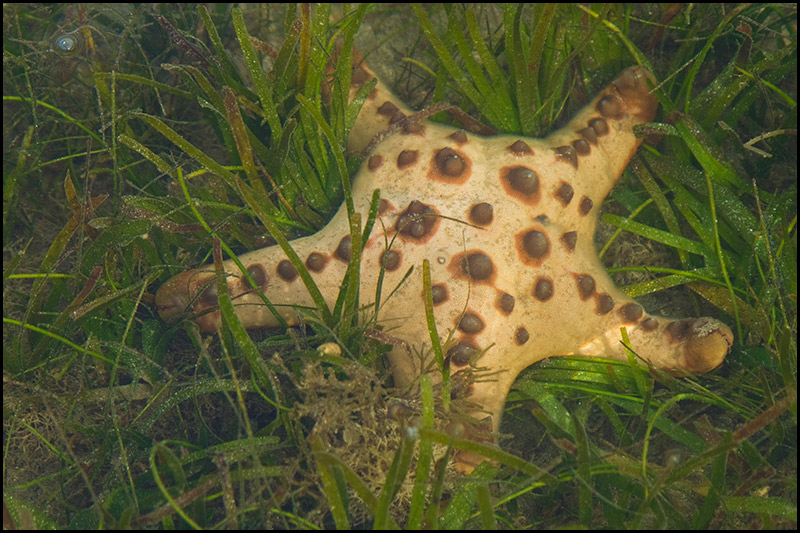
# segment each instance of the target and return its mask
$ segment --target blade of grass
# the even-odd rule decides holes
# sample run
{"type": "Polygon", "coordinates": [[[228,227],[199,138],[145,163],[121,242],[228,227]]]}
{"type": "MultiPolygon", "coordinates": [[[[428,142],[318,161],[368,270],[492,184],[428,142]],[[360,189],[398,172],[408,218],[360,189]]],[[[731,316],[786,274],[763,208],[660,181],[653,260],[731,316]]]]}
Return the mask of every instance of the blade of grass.
{"type": "MultiPolygon", "coordinates": [[[[439,525],[449,529],[463,529],[466,523],[470,519],[472,510],[479,499],[479,487],[487,487],[488,482],[494,479],[498,471],[496,467],[484,462],[476,467],[474,471],[457,487],[446,508],[439,519],[439,525]]],[[[494,516],[491,508],[491,504],[489,500],[487,512],[491,516],[487,517],[479,510],[482,522],[494,522],[494,516]]]]}
{"type": "Polygon", "coordinates": [[[355,212],[349,174],[346,163],[343,144],[343,140],[337,138],[332,129],[320,112],[315,106],[313,102],[303,95],[299,94],[296,97],[302,106],[313,118],[327,140],[333,154],[341,181],[343,193],[349,221],[355,212]]]}
{"type": "Polygon", "coordinates": [[[258,179],[255,163],[253,157],[253,151],[248,138],[248,129],[244,123],[234,94],[230,87],[223,87],[224,101],[224,107],[226,114],[228,124],[232,132],[240,161],[248,178],[251,183],[256,183],[258,179]]]}
{"type": "MultiPolygon", "coordinates": [[[[527,59],[527,64],[524,73],[518,72],[522,79],[522,83],[517,82],[520,90],[519,96],[524,97],[519,102],[520,123],[523,134],[532,135],[536,126],[535,117],[535,111],[539,109],[543,103],[539,90],[539,82],[547,72],[541,72],[541,68],[546,68],[547,37],[551,29],[558,3],[535,3],[532,8],[533,12],[531,18],[533,22],[532,26],[533,30],[530,41],[530,52],[527,59]]],[[[523,53],[520,47],[519,53],[523,53]]],[[[517,31],[515,21],[515,32],[517,31]]]]}
{"type": "Polygon", "coordinates": [[[400,444],[384,481],[384,485],[380,493],[378,506],[375,514],[374,529],[379,530],[386,530],[391,520],[390,506],[401,486],[408,474],[416,443],[419,436],[417,428],[404,425],[401,429],[401,437],[400,444]]]}
{"type": "Polygon", "coordinates": [[[469,78],[457,65],[455,59],[437,33],[421,4],[412,3],[411,6],[420,22],[423,31],[436,52],[442,66],[454,81],[457,87],[475,106],[480,108],[491,123],[503,131],[514,131],[513,115],[509,115],[497,109],[497,105],[493,99],[485,100],[469,78]]]}
{"type": "MultiPolygon", "coordinates": [[[[424,516],[426,496],[433,458],[433,449],[432,442],[423,438],[420,441],[416,472],[406,528],[410,530],[419,530],[422,526],[422,521],[424,516]]],[[[434,428],[434,403],[432,383],[429,374],[423,374],[420,378],[420,391],[422,407],[422,421],[423,427],[434,428]]]]}
{"type": "Polygon", "coordinates": [[[312,435],[309,441],[311,445],[311,449],[318,458],[318,471],[322,484],[322,488],[329,505],[330,510],[338,530],[350,530],[350,525],[347,509],[346,498],[335,478],[334,470],[338,466],[330,461],[319,461],[319,454],[324,451],[325,447],[319,435],[312,435]]]}
{"type": "Polygon", "coordinates": [[[149,459],[150,469],[153,475],[153,479],[164,497],[175,512],[185,520],[185,522],[195,529],[202,529],[200,525],[190,518],[184,510],[182,505],[171,495],[171,491],[167,488],[160,474],[156,461],[157,455],[163,458],[169,458],[173,456],[172,452],[165,446],[161,443],[157,443],[151,450],[149,459]]]}
{"type": "Polygon", "coordinates": [[[707,249],[702,243],[662,230],[645,225],[620,216],[607,213],[603,215],[602,220],[607,223],[613,225],[649,239],[675,248],[706,257],[712,255],[711,250],[707,249]]]}
{"type": "Polygon", "coordinates": [[[190,157],[197,160],[207,171],[224,179],[226,183],[236,190],[236,176],[226,168],[214,160],[167,125],[158,117],[142,113],[135,113],[134,115],[142,119],[173,143],[190,157]]]}
{"type": "Polygon", "coordinates": [[[253,47],[246,27],[241,9],[236,6],[232,11],[232,18],[237,37],[245,60],[245,64],[251,77],[271,131],[271,135],[275,138],[280,138],[282,130],[282,125],[274,102],[273,85],[268,82],[267,77],[264,73],[257,54],[253,47]]]}
{"type": "Polygon", "coordinates": [[[419,428],[420,436],[444,445],[451,445],[455,448],[466,451],[504,465],[541,480],[536,482],[545,485],[551,485],[559,483],[556,478],[543,469],[512,454],[504,451],[495,445],[482,442],[477,442],[466,438],[456,437],[442,431],[424,428],[419,428]]]}

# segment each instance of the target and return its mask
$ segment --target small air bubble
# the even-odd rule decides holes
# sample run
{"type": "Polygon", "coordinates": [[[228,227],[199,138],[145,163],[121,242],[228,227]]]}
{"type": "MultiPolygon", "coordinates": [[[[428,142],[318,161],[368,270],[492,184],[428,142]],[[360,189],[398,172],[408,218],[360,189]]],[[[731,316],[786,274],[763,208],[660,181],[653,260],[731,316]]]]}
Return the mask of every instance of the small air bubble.
{"type": "Polygon", "coordinates": [[[80,53],[83,42],[82,38],[76,31],[71,33],[59,34],[52,39],[52,46],[53,50],[59,53],[69,55],[80,53]]]}
{"type": "Polygon", "coordinates": [[[69,35],[63,35],[58,38],[56,42],[58,47],[62,50],[69,52],[73,50],[77,44],[76,40],[73,36],[69,35]]]}

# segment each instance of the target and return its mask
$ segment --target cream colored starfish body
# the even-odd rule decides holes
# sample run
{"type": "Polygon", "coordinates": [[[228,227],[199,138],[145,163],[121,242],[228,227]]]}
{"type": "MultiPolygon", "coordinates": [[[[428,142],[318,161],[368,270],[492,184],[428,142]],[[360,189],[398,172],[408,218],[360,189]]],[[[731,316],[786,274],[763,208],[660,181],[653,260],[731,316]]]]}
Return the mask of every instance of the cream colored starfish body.
{"type": "MultiPolygon", "coordinates": [[[[673,373],[706,372],[721,364],[734,339],[729,327],[711,318],[677,320],[653,316],[615,287],[597,257],[593,241],[598,209],[641,142],[633,133],[633,126],[653,120],[658,103],[649,90],[646,71],[636,67],[625,71],[564,127],[541,140],[502,135],[486,138],[427,121],[409,122],[375,146],[352,183],[355,207],[365,221],[374,189],[380,189],[379,219],[364,247],[360,272],[362,305],[372,303],[383,264],[384,275],[378,324],[390,335],[402,339],[412,348],[396,346],[389,357],[396,386],[410,384],[425,369],[437,378],[426,320],[421,265],[425,258],[430,263],[435,321],[441,338],[452,337],[445,350],[451,373],[473,366],[487,369],[486,377],[472,383],[467,393],[491,418],[491,427],[497,430],[508,391],[521,369],[549,356],[582,355],[627,359],[619,328],[626,327],[632,350],[647,363],[673,373]]],[[[292,241],[293,250],[302,258],[329,306],[335,304],[348,263],[350,236],[344,205],[326,227],[316,234],[292,241]]],[[[294,306],[315,307],[310,295],[281,248],[274,246],[238,256],[254,281],[290,324],[298,322],[294,306]]],[[[181,273],[162,286],[155,297],[160,315],[166,320],[191,311],[202,331],[213,331],[220,322],[212,265],[181,273]]],[[[413,113],[379,84],[362,109],[349,140],[350,150],[362,150],[377,133],[413,113]]],[[[234,263],[226,261],[224,267],[237,313],[246,328],[279,324],[234,263]]],[[[373,76],[363,65],[353,72],[354,90],[373,76]]]]}

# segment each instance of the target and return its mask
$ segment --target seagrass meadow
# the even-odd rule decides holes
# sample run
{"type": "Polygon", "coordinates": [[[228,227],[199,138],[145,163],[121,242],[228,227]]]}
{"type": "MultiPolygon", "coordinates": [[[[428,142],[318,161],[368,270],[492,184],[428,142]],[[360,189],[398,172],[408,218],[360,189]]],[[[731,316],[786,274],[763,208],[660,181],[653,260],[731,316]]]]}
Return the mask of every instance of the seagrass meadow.
{"type": "MultiPolygon", "coordinates": [[[[797,24],[795,4],[4,4],[4,279],[4,528],[471,529],[610,528],[796,529],[797,485],[797,24]],[[637,300],[618,311],[627,316],[703,317],[730,328],[724,363],[706,373],[677,376],[639,361],[635,349],[620,348],[621,357],[552,357],[524,368],[511,385],[496,429],[476,423],[461,372],[450,373],[455,334],[435,322],[436,282],[422,282],[412,343],[406,340],[403,322],[381,305],[359,266],[371,228],[384,224],[378,195],[362,218],[348,217],[350,250],[340,256],[341,284],[328,299],[315,297],[315,263],[291,254],[293,240],[318,233],[342,206],[352,206],[351,181],[362,166],[379,165],[369,154],[393,132],[369,132],[359,150],[347,149],[351,131],[376,82],[361,76],[360,58],[411,111],[407,128],[418,120],[513,138],[538,139],[564,126],[623,72],[649,73],[648,113],[632,127],[634,155],[605,201],[589,207],[599,216],[593,246],[620,296],[637,300]],[[285,318],[276,310],[273,327],[246,329],[224,277],[221,262],[269,245],[286,253],[282,273],[311,294],[285,318]],[[205,264],[213,289],[176,292],[183,306],[167,314],[154,295],[170,278],[205,264]],[[431,372],[402,383],[386,357],[398,350],[431,362],[431,372]],[[464,457],[482,458],[461,469],[464,457]]],[[[268,274],[240,262],[241,285],[261,309],[287,309],[265,297],[268,274]]],[[[383,262],[377,289],[387,297],[427,269],[417,265],[398,281],[385,275],[383,262]]],[[[523,234],[521,243],[536,266],[544,229],[523,234]]],[[[451,329],[468,330],[482,318],[465,307],[451,329]]],[[[467,167],[458,147],[443,156],[458,174],[467,167]]],[[[518,328],[508,343],[521,344],[543,332],[518,328]]],[[[634,328],[621,328],[616,345],[635,346],[634,328]]],[[[488,381],[473,353],[461,365],[488,381]]],[[[585,296],[605,305],[593,282],[585,296]]],[[[566,206],[573,196],[562,187],[555,198],[566,206]]],[[[582,157],[597,146],[574,142],[582,157]]],[[[494,338],[486,354],[510,339],[494,338]]],[[[568,163],[580,155],[559,152],[568,163]]],[[[533,296],[548,301],[546,287],[533,296]]]]}

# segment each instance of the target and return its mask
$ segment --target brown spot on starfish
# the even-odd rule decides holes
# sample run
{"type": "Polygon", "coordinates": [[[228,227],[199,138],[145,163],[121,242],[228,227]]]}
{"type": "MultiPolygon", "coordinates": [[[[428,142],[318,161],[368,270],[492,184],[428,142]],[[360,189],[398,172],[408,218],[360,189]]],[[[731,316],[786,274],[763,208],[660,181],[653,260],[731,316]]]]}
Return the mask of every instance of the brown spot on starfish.
{"type": "MultiPolygon", "coordinates": [[[[734,340],[729,327],[711,318],[677,320],[650,315],[614,285],[597,257],[592,241],[599,207],[641,142],[633,133],[634,126],[654,119],[657,103],[648,86],[649,73],[635,66],[624,71],[564,127],[541,140],[511,136],[480,137],[446,126],[420,120],[413,136],[398,130],[376,145],[352,184],[355,207],[365,221],[374,189],[379,189],[385,204],[361,257],[361,297],[374,297],[379,276],[383,274],[384,297],[393,296],[380,306],[379,321],[399,326],[391,332],[418,350],[396,347],[389,355],[395,383],[400,388],[413,382],[432,357],[424,309],[421,263],[430,260],[435,319],[442,337],[452,331],[458,338],[447,354],[451,373],[466,371],[472,363],[487,370],[488,378],[475,380],[470,389],[470,400],[482,408],[477,415],[497,431],[507,394],[521,369],[549,356],[580,355],[627,359],[619,328],[625,326],[632,350],[646,363],[675,374],[706,372],[720,365],[734,340]],[[427,354],[425,362],[410,355],[418,351],[427,354]],[[385,237],[394,244],[387,253],[385,237]]],[[[304,285],[280,248],[274,245],[239,257],[258,287],[254,289],[231,260],[223,263],[236,311],[245,327],[275,326],[278,322],[256,292],[260,289],[291,325],[299,321],[293,306],[315,306],[304,285]]],[[[337,299],[350,252],[347,213],[343,206],[327,226],[316,234],[291,242],[331,308],[337,299]]],[[[157,311],[166,320],[192,314],[201,331],[214,331],[220,320],[211,265],[184,272],[168,281],[156,294],[157,311]]],[[[378,132],[414,113],[379,83],[362,109],[348,141],[352,152],[362,151],[378,132]]],[[[358,71],[373,75],[363,64],[358,71]]]]}

